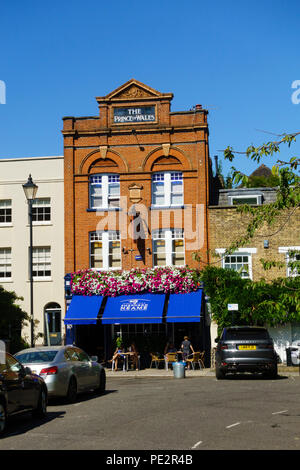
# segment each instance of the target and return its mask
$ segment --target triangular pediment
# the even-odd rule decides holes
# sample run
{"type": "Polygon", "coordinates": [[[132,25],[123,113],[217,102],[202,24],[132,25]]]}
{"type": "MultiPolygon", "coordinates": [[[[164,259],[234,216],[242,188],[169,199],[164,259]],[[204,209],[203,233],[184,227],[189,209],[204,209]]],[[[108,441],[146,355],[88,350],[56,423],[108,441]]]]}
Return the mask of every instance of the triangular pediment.
{"type": "Polygon", "coordinates": [[[134,79],[132,79],[127,82],[110,93],[104,97],[100,98],[99,96],[96,101],[131,101],[148,100],[169,97],[171,100],[173,96],[172,94],[165,94],[158,91],[134,79]]]}

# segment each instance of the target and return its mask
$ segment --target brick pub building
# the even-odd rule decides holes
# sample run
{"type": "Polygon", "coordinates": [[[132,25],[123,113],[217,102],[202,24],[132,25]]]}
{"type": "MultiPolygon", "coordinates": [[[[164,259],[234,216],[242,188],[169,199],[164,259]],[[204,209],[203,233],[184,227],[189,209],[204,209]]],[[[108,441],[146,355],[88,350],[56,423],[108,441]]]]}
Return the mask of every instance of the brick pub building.
{"type": "MultiPolygon", "coordinates": [[[[208,141],[207,111],[198,104],[190,111],[170,112],[172,93],[161,93],[133,79],[103,97],[96,97],[100,113],[96,116],[63,117],[65,206],[65,274],[86,269],[127,270],[133,268],[150,268],[158,266],[186,266],[199,269],[199,262],[193,260],[192,254],[196,251],[201,254],[202,262],[207,263],[208,240],[207,233],[210,171],[208,141]]],[[[76,331],[76,342],[91,352],[97,352],[107,357],[111,354],[112,340],[116,334],[122,334],[122,339],[144,336],[170,338],[179,346],[184,334],[189,334],[197,349],[210,349],[206,333],[207,327],[204,313],[198,323],[179,322],[175,323],[144,324],[102,324],[101,319],[104,305],[97,315],[97,320],[91,325],[70,322],[67,327],[76,331]]],[[[204,309],[202,295],[200,308],[204,309]]]]}

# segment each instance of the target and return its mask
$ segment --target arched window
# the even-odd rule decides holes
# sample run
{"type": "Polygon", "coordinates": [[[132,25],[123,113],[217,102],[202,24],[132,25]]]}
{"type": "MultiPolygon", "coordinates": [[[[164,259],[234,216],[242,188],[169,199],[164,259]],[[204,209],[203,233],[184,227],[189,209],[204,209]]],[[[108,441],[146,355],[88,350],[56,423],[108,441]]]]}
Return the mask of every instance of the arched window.
{"type": "Polygon", "coordinates": [[[120,204],[120,179],[118,174],[91,174],[89,180],[90,207],[92,209],[100,209],[102,210],[110,208],[119,208],[120,204]]]}
{"type": "Polygon", "coordinates": [[[158,172],[152,174],[152,206],[159,206],[174,207],[183,205],[183,178],[181,172],[173,172],[168,171],[166,172],[158,172]]]}

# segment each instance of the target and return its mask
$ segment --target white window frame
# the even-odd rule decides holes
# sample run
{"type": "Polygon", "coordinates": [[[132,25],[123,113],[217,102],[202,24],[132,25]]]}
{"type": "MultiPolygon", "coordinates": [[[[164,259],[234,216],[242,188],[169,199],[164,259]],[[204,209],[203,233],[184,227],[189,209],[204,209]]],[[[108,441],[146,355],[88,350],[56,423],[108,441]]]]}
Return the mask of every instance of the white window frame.
{"type": "Polygon", "coordinates": [[[11,276],[6,276],[0,277],[0,284],[4,282],[10,282],[12,279],[12,251],[11,247],[0,247],[0,267],[1,265],[0,271],[5,274],[5,273],[9,272],[11,276]]]}
{"type": "MultiPolygon", "coordinates": [[[[262,203],[262,195],[256,194],[250,194],[246,195],[228,195],[228,197],[230,201],[230,205],[235,206],[237,206],[237,204],[233,204],[233,200],[236,199],[240,199],[240,200],[252,198],[256,198],[256,204],[252,204],[255,205],[261,205],[262,203]]],[[[252,205],[251,203],[250,205],[252,205]]]]}
{"type": "Polygon", "coordinates": [[[32,208],[44,208],[49,207],[50,209],[50,219],[48,220],[32,220],[33,225],[51,225],[51,198],[49,197],[40,197],[42,198],[37,198],[33,201],[32,208]],[[41,201],[49,201],[49,203],[47,204],[45,204],[41,201]]]}
{"type": "Polygon", "coordinates": [[[293,259],[290,259],[289,253],[287,252],[292,251],[300,251],[300,246],[290,246],[288,247],[280,247],[278,248],[278,252],[283,254],[285,255],[286,267],[286,277],[295,277],[300,274],[294,273],[293,273],[292,269],[288,265],[290,261],[293,261],[293,259]]]}
{"type": "Polygon", "coordinates": [[[177,267],[185,267],[185,246],[184,233],[183,229],[179,229],[173,228],[175,229],[162,229],[154,230],[152,234],[152,254],[153,258],[152,262],[154,267],[164,267],[168,266],[177,267]],[[154,246],[154,242],[157,240],[165,240],[165,253],[166,263],[164,266],[160,265],[156,265],[154,262],[155,257],[154,246]],[[173,250],[173,241],[182,239],[183,243],[183,256],[184,260],[182,265],[173,265],[172,260],[174,251],[173,250]]]}
{"type": "Polygon", "coordinates": [[[90,232],[89,237],[89,246],[90,268],[97,271],[119,270],[122,269],[122,260],[121,239],[121,235],[120,231],[96,231],[94,232],[90,232]],[[120,267],[109,267],[110,246],[110,242],[114,241],[118,241],[120,244],[120,267]],[[102,243],[102,250],[103,268],[98,268],[92,267],[92,243],[96,242],[98,241],[102,243]]]}
{"type": "MultiPolygon", "coordinates": [[[[7,222],[0,222],[0,225],[1,227],[6,226],[12,226],[12,200],[10,199],[1,199],[0,202],[0,210],[4,210],[9,209],[11,210],[11,214],[10,215],[11,221],[7,222]],[[9,203],[7,204],[3,204],[5,205],[1,206],[1,203],[9,203]]],[[[7,214],[4,214],[4,217],[7,217],[7,214]]]]}
{"type": "Polygon", "coordinates": [[[119,174],[114,173],[108,174],[104,174],[96,174],[90,175],[89,180],[89,205],[90,209],[99,210],[112,209],[116,209],[120,208],[120,178],[119,174]],[[102,206],[94,206],[93,202],[93,198],[92,191],[93,184],[101,184],[102,194],[102,206]],[[114,183],[118,183],[119,187],[119,194],[115,196],[109,196],[109,185],[116,184],[114,183]],[[116,206],[109,206],[109,200],[119,200],[119,204],[116,206]],[[92,179],[99,179],[99,181],[94,183],[92,179]]]}
{"type": "MultiPolygon", "coordinates": [[[[253,273],[252,264],[253,260],[252,259],[252,255],[257,253],[257,249],[255,248],[239,248],[234,252],[227,256],[248,256],[248,276],[246,277],[241,277],[244,279],[253,279],[253,273]]],[[[225,268],[225,258],[224,253],[225,255],[226,250],[225,248],[221,248],[215,250],[217,254],[221,255],[222,256],[221,263],[222,268],[225,268]]]]}
{"type": "Polygon", "coordinates": [[[32,250],[32,257],[33,261],[32,270],[35,271],[35,266],[43,266],[44,269],[37,269],[37,271],[44,271],[44,274],[46,271],[50,271],[50,275],[33,275],[33,279],[36,280],[44,280],[42,281],[52,280],[52,266],[51,251],[51,247],[49,246],[34,246],[32,250]],[[39,254],[36,258],[35,254],[37,253],[39,254]],[[46,265],[48,268],[50,269],[46,269],[46,265]],[[43,250],[48,250],[46,251],[41,251],[43,250]],[[37,259],[37,262],[34,261],[37,259]]]}
{"type": "Polygon", "coordinates": [[[152,207],[182,207],[184,203],[184,185],[183,176],[182,172],[172,171],[166,172],[156,172],[152,174],[151,188],[152,200],[152,207]],[[177,204],[172,204],[171,202],[172,194],[175,194],[172,190],[172,181],[181,181],[182,193],[180,193],[182,198],[181,203],[177,204]],[[163,182],[162,183],[164,199],[164,204],[156,204],[154,201],[154,183],[159,181],[163,182]],[[176,177],[181,179],[171,179],[176,177]],[[154,180],[157,178],[157,181],[154,180]]]}

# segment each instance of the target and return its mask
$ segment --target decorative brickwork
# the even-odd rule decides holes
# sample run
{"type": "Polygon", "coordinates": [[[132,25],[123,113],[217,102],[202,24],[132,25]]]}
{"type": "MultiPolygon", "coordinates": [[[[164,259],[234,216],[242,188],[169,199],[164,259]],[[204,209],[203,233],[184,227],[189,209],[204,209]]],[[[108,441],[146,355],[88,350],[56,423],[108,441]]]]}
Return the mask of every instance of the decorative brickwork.
{"type": "MultiPolygon", "coordinates": [[[[182,172],[183,177],[184,199],[184,207],[189,206],[190,210],[189,222],[193,229],[201,231],[201,242],[200,251],[203,261],[207,262],[208,239],[207,234],[209,165],[207,111],[198,106],[192,111],[170,112],[170,105],[173,95],[169,93],[161,93],[135,80],[131,80],[106,96],[96,98],[100,112],[99,116],[85,117],[63,117],[64,154],[65,164],[65,273],[90,268],[89,235],[107,222],[108,229],[115,220],[115,230],[120,230],[120,224],[126,222],[127,236],[122,233],[121,246],[121,264],[123,269],[137,268],[149,268],[153,266],[151,226],[154,217],[157,222],[155,228],[178,228],[179,219],[184,219],[182,208],[170,210],[169,221],[165,209],[160,211],[151,209],[151,179],[153,172],[166,171],[182,172]],[[93,174],[118,174],[120,178],[120,197],[127,201],[127,206],[118,211],[112,210],[99,213],[90,209],[89,178],[93,174]],[[139,210],[141,214],[141,204],[146,210],[144,231],[147,237],[142,240],[133,240],[130,234],[130,227],[133,221],[134,209],[130,212],[132,188],[138,187],[140,197],[139,210]],[[202,207],[200,220],[196,220],[196,206],[202,207]]],[[[198,263],[192,260],[192,254],[196,247],[186,245],[185,254],[185,263],[190,267],[198,267],[198,263]]],[[[181,220],[181,228],[186,228],[181,220]]]]}

